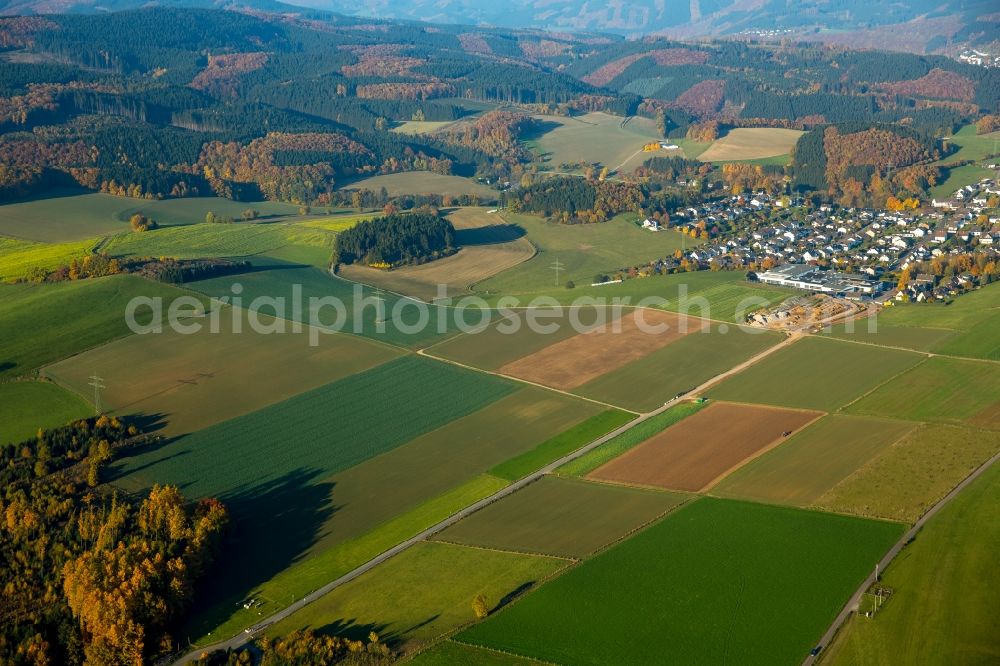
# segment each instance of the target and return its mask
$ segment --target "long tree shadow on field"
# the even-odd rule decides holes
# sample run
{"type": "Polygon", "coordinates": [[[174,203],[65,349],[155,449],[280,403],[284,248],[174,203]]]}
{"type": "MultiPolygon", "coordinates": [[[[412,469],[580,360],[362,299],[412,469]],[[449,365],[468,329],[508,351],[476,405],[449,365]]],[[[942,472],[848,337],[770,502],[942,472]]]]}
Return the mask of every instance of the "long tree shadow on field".
{"type": "MultiPolygon", "coordinates": [[[[337,510],[329,501],[334,482],[317,481],[322,471],[317,469],[298,469],[279,478],[220,497],[230,513],[231,520],[229,533],[220,559],[200,588],[196,606],[205,611],[191,618],[186,629],[191,638],[200,636],[229,617],[234,609],[258,586],[292,565],[317,541],[323,526],[337,510]]],[[[287,603],[293,599],[281,599],[287,603]]]]}
{"type": "Polygon", "coordinates": [[[491,245],[511,242],[525,236],[527,231],[519,225],[511,223],[509,224],[493,224],[480,227],[461,229],[455,231],[455,244],[461,247],[491,245]]]}
{"type": "Polygon", "coordinates": [[[349,620],[336,620],[321,627],[314,628],[315,633],[322,635],[333,636],[367,642],[371,632],[378,634],[380,642],[385,643],[391,647],[395,646],[393,636],[386,632],[387,624],[359,623],[354,619],[349,620]]]}

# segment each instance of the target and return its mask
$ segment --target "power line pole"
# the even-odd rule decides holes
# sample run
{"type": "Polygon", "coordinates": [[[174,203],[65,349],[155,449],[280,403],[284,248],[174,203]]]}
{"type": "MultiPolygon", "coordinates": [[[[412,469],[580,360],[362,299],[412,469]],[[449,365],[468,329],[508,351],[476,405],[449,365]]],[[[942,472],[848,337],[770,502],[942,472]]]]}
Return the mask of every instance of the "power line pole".
{"type": "Polygon", "coordinates": [[[103,379],[98,376],[96,373],[88,378],[92,381],[87,384],[94,388],[94,395],[95,415],[100,415],[101,411],[100,398],[100,390],[106,388],[105,384],[103,383],[103,379]]]}
{"type": "Polygon", "coordinates": [[[559,283],[559,275],[560,271],[564,269],[564,264],[557,259],[550,265],[551,269],[555,271],[555,284],[558,285],[559,283]]]}

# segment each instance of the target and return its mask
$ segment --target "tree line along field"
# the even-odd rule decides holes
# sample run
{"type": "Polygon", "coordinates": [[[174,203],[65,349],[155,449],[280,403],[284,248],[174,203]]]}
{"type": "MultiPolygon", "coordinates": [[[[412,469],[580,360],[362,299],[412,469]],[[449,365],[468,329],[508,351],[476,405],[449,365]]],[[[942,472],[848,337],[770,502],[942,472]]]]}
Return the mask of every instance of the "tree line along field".
{"type": "Polygon", "coordinates": [[[925,526],[900,557],[883,573],[882,582],[893,590],[891,598],[872,619],[854,615],[831,647],[824,662],[836,665],[881,666],[898,663],[991,663],[1000,658],[1000,653],[994,639],[1000,631],[995,606],[994,588],[983,583],[994,575],[996,554],[1000,542],[1000,469],[994,466],[961,493],[925,526]]]}
{"type": "MultiPolygon", "coordinates": [[[[246,311],[220,306],[214,316],[219,320],[218,333],[210,328],[211,315],[193,320],[202,330],[186,335],[167,327],[161,334],[129,336],[84,352],[44,368],[44,375],[87,398],[93,395],[90,377],[98,371],[105,386],[101,393],[101,409],[122,416],[139,416],[156,422],[160,432],[172,436],[186,434],[241,415],[397,358],[400,350],[355,336],[341,335],[319,337],[319,346],[308,345],[308,332],[294,334],[286,324],[284,334],[263,335],[253,333],[246,311]]],[[[281,323],[270,317],[258,316],[253,320],[271,328],[281,323]]]]}
{"type": "Polygon", "coordinates": [[[446,215],[456,229],[456,242],[459,248],[455,254],[425,264],[404,266],[388,271],[357,264],[341,265],[338,274],[348,279],[428,301],[440,296],[453,297],[469,292],[480,282],[532,258],[536,249],[517,226],[507,223],[503,215],[489,213],[484,208],[458,208],[446,215]]]}
{"type": "Polygon", "coordinates": [[[678,662],[720,663],[735,659],[748,664],[799,663],[883,551],[903,532],[899,524],[703,497],[680,508],[647,529],[579,565],[485,621],[459,633],[455,640],[552,662],[604,664],[678,662]]]}

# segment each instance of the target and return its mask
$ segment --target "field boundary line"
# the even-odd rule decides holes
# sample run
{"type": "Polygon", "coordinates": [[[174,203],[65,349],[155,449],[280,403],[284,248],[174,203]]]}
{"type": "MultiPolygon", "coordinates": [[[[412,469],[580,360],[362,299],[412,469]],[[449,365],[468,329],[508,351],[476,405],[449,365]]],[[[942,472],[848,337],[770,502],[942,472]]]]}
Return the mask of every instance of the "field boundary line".
{"type": "MultiPolygon", "coordinates": [[[[828,339],[841,342],[912,353],[924,355],[928,358],[937,357],[960,361],[967,361],[989,363],[1000,365],[1000,360],[982,358],[957,356],[952,354],[945,354],[929,351],[916,350],[909,348],[851,339],[823,335],[828,339]]],[[[954,329],[932,329],[935,330],[947,330],[957,334],[961,332],[954,329]]],[[[811,334],[817,337],[821,337],[820,334],[811,334]]],[[[918,327],[921,328],[931,328],[929,327],[918,327]]]]}
{"type": "MultiPolygon", "coordinates": [[[[846,410],[853,405],[866,398],[878,390],[895,380],[926,363],[932,357],[926,356],[916,363],[891,376],[859,395],[855,398],[836,409],[834,413],[847,414],[846,410]]],[[[859,415],[864,416],[864,414],[859,415]]]]}
{"type": "Polygon", "coordinates": [[[462,548],[466,548],[502,554],[520,555],[528,557],[533,557],[551,559],[572,563],[580,562],[582,558],[569,556],[505,548],[501,548],[476,544],[463,543],[440,538],[430,538],[425,541],[431,543],[462,548]]]}
{"type": "MultiPolygon", "coordinates": [[[[989,469],[1000,457],[1000,452],[997,452],[985,462],[975,469],[948,493],[919,518],[900,538],[889,550],[878,563],[879,578],[891,564],[898,554],[917,537],[924,526],[962,491],[989,469]]],[[[863,595],[876,581],[876,575],[873,570],[850,598],[824,634],[817,645],[825,648],[832,642],[843,626],[859,605],[863,595]]],[[[810,654],[802,661],[802,666],[812,666],[817,660],[817,655],[810,654]]]]}
{"type": "Polygon", "coordinates": [[[557,393],[589,402],[608,408],[614,409],[637,415],[642,413],[616,405],[566,391],[528,380],[508,375],[495,371],[482,369],[456,361],[431,354],[424,349],[416,350],[415,355],[424,357],[466,369],[486,374],[557,393]]]}
{"type": "MultiPolygon", "coordinates": [[[[384,562],[433,536],[479,510],[514,493],[562,466],[583,456],[639,424],[664,412],[690,397],[682,396],[668,400],[656,410],[638,415],[633,419],[583,446],[551,462],[532,473],[496,492],[463,508],[446,518],[388,549],[361,565],[331,581],[231,638],[195,649],[174,658],[163,659],[175,664],[187,664],[204,654],[217,650],[235,649],[244,645],[269,626],[287,618],[302,608],[324,596],[329,592],[361,576],[384,562]]],[[[695,394],[749,365],[800,339],[800,335],[790,335],[784,340],[731,369],[711,378],[691,392],[695,394]]]]}

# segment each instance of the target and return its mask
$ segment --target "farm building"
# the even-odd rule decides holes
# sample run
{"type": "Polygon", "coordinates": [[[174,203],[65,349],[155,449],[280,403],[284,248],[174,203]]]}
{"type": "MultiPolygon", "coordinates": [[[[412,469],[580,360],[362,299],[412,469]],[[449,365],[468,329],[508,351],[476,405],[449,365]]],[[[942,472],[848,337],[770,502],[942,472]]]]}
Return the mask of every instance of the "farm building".
{"type": "Polygon", "coordinates": [[[765,284],[803,289],[808,291],[838,295],[859,297],[876,294],[881,291],[881,283],[869,276],[827,271],[808,264],[787,264],[759,274],[757,279],[765,284]]]}

